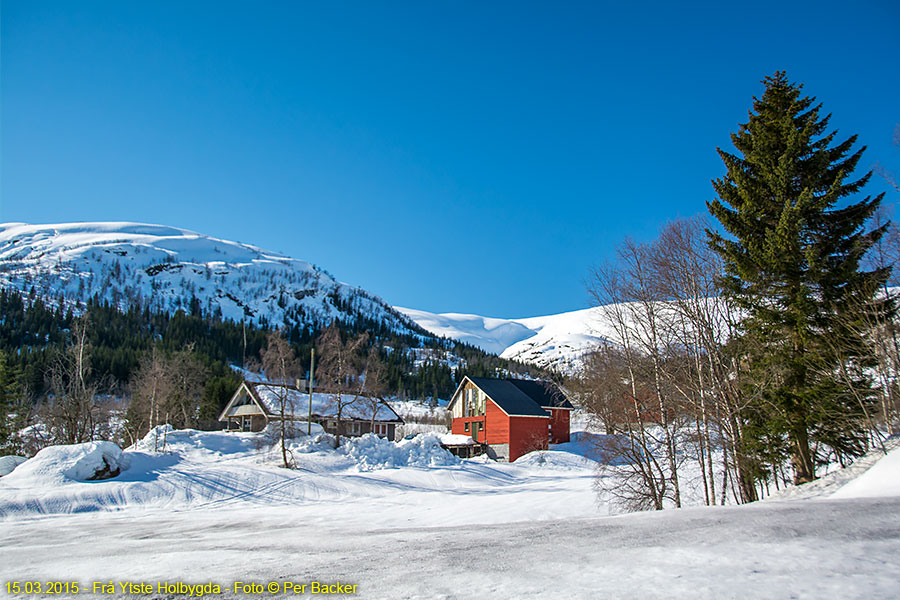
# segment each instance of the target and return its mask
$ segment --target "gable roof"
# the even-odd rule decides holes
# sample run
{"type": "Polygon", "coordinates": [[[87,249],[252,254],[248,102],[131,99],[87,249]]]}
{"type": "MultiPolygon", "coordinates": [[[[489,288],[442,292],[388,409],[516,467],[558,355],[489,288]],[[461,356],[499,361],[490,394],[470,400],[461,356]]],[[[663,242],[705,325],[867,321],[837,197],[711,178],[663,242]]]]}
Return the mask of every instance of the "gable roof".
{"type": "Polygon", "coordinates": [[[467,377],[509,416],[525,416],[546,417],[550,416],[541,406],[509,380],[474,377],[467,377]]]}
{"type": "MultiPolygon", "coordinates": [[[[281,417],[280,399],[284,393],[285,403],[285,412],[295,419],[305,420],[309,414],[310,398],[308,393],[293,386],[264,382],[253,382],[244,380],[240,386],[247,390],[254,404],[268,417],[281,417]]],[[[341,418],[368,421],[372,420],[372,407],[367,397],[359,397],[355,403],[353,395],[341,394],[340,397],[344,404],[341,418]]],[[[336,418],[337,413],[336,394],[315,391],[312,395],[312,415],[318,418],[336,418]]],[[[379,401],[374,420],[378,422],[389,422],[403,423],[403,421],[392,408],[380,399],[372,398],[379,401]]],[[[228,416],[238,416],[232,406],[239,396],[240,387],[220,416],[219,420],[225,420],[228,416]]]]}
{"type": "Polygon", "coordinates": [[[511,379],[507,380],[528,396],[540,406],[546,408],[554,408],[574,410],[573,406],[555,383],[549,382],[511,379]]]}

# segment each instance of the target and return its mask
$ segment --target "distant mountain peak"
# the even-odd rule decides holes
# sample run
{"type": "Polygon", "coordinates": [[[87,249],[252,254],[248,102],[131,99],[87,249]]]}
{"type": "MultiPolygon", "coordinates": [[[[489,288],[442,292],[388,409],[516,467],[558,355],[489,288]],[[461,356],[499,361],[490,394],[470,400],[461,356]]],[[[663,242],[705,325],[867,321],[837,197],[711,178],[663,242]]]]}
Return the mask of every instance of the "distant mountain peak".
{"type": "Polygon", "coordinates": [[[546,316],[514,319],[486,317],[471,314],[449,313],[438,314],[419,310],[395,306],[395,309],[409,317],[424,329],[434,334],[465,342],[502,357],[570,374],[575,373],[581,366],[584,356],[616,336],[599,308],[586,309],[546,316]]]}

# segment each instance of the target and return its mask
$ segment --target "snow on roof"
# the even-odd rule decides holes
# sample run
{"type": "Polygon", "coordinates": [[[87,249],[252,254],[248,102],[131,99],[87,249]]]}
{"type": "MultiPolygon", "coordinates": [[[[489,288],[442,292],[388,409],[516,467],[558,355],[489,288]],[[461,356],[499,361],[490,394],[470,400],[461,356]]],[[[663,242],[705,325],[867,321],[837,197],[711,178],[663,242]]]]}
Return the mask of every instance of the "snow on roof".
{"type": "MultiPolygon", "coordinates": [[[[379,402],[374,420],[385,422],[402,422],[401,418],[384,402],[376,398],[359,397],[349,394],[336,394],[320,392],[313,392],[312,413],[320,417],[337,417],[338,396],[343,403],[342,418],[366,420],[373,420],[371,399],[379,402]]],[[[266,383],[245,382],[248,387],[253,389],[257,398],[270,415],[279,415],[281,411],[281,398],[284,397],[286,402],[285,411],[296,416],[309,415],[309,394],[293,387],[266,383]]]]}
{"type": "Polygon", "coordinates": [[[474,440],[470,436],[459,434],[445,434],[440,436],[441,443],[445,445],[450,445],[454,446],[463,445],[475,445],[474,440]]]}

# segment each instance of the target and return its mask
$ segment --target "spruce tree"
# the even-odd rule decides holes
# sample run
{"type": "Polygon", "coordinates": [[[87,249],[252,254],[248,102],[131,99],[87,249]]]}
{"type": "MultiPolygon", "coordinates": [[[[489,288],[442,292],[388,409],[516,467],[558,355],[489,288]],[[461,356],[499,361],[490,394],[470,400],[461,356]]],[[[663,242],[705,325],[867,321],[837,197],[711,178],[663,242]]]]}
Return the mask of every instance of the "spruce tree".
{"type": "Polygon", "coordinates": [[[850,178],[865,148],[854,150],[855,135],[837,143],[835,131],[827,132],[830,115],[820,116],[821,104],[802,94],[802,85],[791,83],[783,71],[765,79],[762,98],[754,98],[749,118],[732,137],[737,154],[718,150],[728,174],[712,182],[718,197],[707,205],[728,236],[709,231],[711,246],[723,257],[726,272],[722,282],[725,296],[740,310],[743,354],[746,450],[764,466],[790,458],[796,484],[815,479],[816,460],[811,449],[819,441],[843,455],[857,455],[864,450],[866,416],[873,394],[865,373],[872,356],[865,332],[866,311],[887,311],[891,306],[877,298],[877,289],[887,278],[888,270],[863,271],[860,262],[887,227],[866,231],[866,224],[884,195],[851,201],[871,177],[870,172],[855,180],[850,178]]]}

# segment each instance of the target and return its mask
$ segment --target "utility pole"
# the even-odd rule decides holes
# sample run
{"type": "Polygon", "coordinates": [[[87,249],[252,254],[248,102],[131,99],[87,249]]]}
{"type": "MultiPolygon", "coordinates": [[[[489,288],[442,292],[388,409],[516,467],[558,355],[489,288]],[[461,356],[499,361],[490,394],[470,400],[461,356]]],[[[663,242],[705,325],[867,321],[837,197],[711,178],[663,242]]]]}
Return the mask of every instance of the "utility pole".
{"type": "Polygon", "coordinates": [[[309,378],[309,398],[308,431],[308,436],[312,435],[311,434],[312,407],[313,403],[313,383],[314,377],[315,355],[315,349],[314,346],[311,350],[311,360],[309,378]]]}

